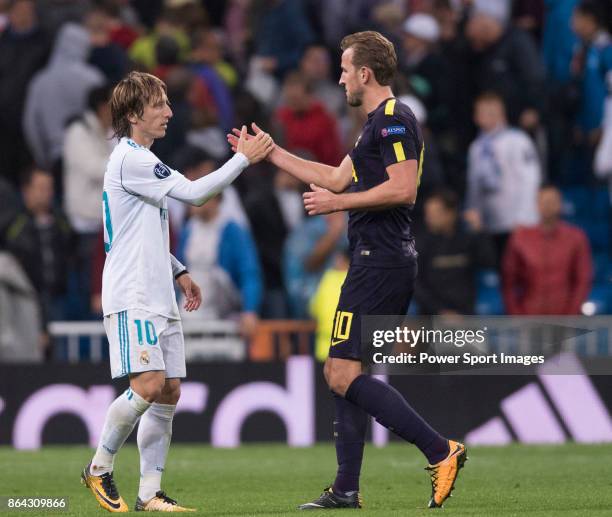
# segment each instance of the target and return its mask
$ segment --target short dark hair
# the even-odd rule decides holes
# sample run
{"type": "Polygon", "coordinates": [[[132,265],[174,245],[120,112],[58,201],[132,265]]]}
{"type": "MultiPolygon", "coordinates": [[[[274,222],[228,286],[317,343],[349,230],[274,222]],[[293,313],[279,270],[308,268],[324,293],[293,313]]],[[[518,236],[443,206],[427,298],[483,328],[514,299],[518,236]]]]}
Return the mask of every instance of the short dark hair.
{"type": "Polygon", "coordinates": [[[542,192],[548,190],[553,190],[557,192],[558,194],[562,196],[562,193],[560,189],[556,184],[549,182],[545,182],[539,186],[539,192],[542,192]]]}
{"type": "Polygon", "coordinates": [[[505,108],[505,101],[503,97],[499,92],[491,90],[487,90],[482,92],[478,94],[474,102],[474,104],[481,102],[500,102],[505,108]]]}
{"type": "Polygon", "coordinates": [[[142,118],[146,104],[153,102],[162,97],[162,93],[167,93],[167,89],[165,83],[161,80],[153,75],[144,72],[132,71],[114,87],[111,99],[112,126],[115,133],[115,137],[119,138],[131,136],[131,125],[128,119],[129,115],[135,115],[142,118]]]}
{"type": "Polygon", "coordinates": [[[96,111],[100,106],[109,102],[112,94],[112,89],[110,85],[102,85],[104,86],[95,87],[90,90],[88,94],[87,103],[88,108],[92,111],[96,111]]]}
{"type": "Polygon", "coordinates": [[[427,201],[436,200],[440,202],[448,211],[457,211],[459,206],[459,199],[456,193],[450,190],[446,189],[442,189],[434,192],[427,198],[427,201]]]}
{"type": "Polygon", "coordinates": [[[359,68],[364,66],[369,68],[373,71],[376,81],[383,86],[387,86],[391,84],[397,68],[397,56],[393,44],[379,32],[373,31],[364,31],[345,36],[341,42],[340,47],[343,52],[349,48],[353,48],[353,55],[352,62],[355,67],[359,68]]]}
{"type": "Polygon", "coordinates": [[[595,21],[598,26],[605,26],[608,19],[608,10],[602,1],[594,0],[581,0],[575,8],[576,11],[585,16],[589,16],[595,21]]]}
{"type": "Polygon", "coordinates": [[[53,178],[53,176],[50,171],[44,169],[35,164],[30,164],[21,170],[19,177],[19,183],[22,188],[27,187],[32,181],[32,180],[36,174],[41,174],[53,178]]]}
{"type": "Polygon", "coordinates": [[[287,73],[283,81],[283,86],[290,84],[297,84],[303,87],[305,92],[309,94],[313,93],[314,86],[303,73],[297,70],[294,70],[287,73]]]}
{"type": "Polygon", "coordinates": [[[159,65],[177,65],[180,61],[180,47],[177,41],[174,37],[166,35],[160,35],[155,46],[155,54],[156,60],[159,65]]]}

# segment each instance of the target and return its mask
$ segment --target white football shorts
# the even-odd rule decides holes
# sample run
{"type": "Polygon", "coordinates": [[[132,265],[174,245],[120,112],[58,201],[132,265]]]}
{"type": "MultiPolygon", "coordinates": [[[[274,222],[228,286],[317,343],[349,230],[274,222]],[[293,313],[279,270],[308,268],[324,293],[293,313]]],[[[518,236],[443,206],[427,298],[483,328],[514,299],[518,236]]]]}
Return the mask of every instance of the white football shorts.
{"type": "Polygon", "coordinates": [[[186,371],[184,341],[181,321],[170,319],[159,315],[136,309],[130,309],[104,317],[104,324],[109,343],[109,350],[111,373],[113,379],[136,373],[148,371],[165,371],[166,378],[186,378],[186,371]]]}

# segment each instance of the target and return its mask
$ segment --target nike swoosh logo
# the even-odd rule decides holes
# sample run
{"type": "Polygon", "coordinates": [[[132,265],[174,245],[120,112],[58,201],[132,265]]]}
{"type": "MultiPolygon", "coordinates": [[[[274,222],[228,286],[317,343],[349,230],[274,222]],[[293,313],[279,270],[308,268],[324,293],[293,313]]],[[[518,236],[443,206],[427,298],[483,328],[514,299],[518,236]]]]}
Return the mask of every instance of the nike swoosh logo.
{"type": "Polygon", "coordinates": [[[346,339],[343,339],[339,340],[333,340],[331,341],[331,345],[332,347],[336,345],[346,341],[346,339]]]}
{"type": "Polygon", "coordinates": [[[462,450],[461,446],[459,445],[457,445],[455,450],[449,457],[449,459],[455,455],[462,450]]]}
{"type": "Polygon", "coordinates": [[[120,503],[115,503],[110,500],[101,493],[100,492],[97,488],[94,488],[95,492],[110,506],[115,509],[119,509],[121,505],[120,503]]]}

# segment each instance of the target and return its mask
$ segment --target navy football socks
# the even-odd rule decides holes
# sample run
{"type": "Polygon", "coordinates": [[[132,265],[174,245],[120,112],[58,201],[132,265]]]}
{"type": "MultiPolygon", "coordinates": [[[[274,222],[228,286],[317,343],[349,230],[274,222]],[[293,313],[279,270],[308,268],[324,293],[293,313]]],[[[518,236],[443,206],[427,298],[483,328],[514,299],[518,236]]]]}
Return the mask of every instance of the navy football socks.
{"type": "Polygon", "coordinates": [[[347,391],[345,396],[346,400],[360,407],[373,417],[381,424],[405,440],[416,445],[427,458],[430,464],[435,464],[445,459],[449,452],[448,441],[440,435],[423,420],[395,388],[373,377],[363,374],[354,379],[347,391]]]}
{"type": "Polygon", "coordinates": [[[368,416],[364,410],[340,396],[334,393],[335,410],[334,431],[335,443],[338,466],[337,476],[333,485],[334,493],[342,495],[359,490],[359,479],[363,455],[368,416]]]}

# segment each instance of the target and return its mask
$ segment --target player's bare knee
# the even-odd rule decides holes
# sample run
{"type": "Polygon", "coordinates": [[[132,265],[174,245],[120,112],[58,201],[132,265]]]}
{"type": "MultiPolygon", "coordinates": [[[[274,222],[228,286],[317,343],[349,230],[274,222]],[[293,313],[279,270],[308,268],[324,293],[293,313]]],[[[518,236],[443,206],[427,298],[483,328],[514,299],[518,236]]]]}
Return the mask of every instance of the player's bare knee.
{"type": "Polygon", "coordinates": [[[163,386],[155,382],[151,382],[146,385],[145,390],[145,395],[141,395],[150,403],[156,402],[160,398],[162,394],[163,386]]]}
{"type": "Polygon", "coordinates": [[[164,404],[176,405],[180,398],[181,392],[180,381],[177,379],[171,379],[167,380],[163,388],[160,396],[157,402],[164,404]]]}
{"type": "Polygon", "coordinates": [[[160,397],[161,393],[161,389],[157,389],[153,386],[147,386],[139,391],[133,390],[137,393],[145,400],[149,403],[155,402],[160,397]]]}
{"type": "Polygon", "coordinates": [[[142,397],[146,402],[152,403],[156,401],[161,397],[165,382],[165,376],[157,374],[157,372],[145,372],[131,378],[130,383],[132,390],[142,397]]]}
{"type": "Polygon", "coordinates": [[[349,387],[356,377],[361,374],[361,364],[356,361],[340,359],[328,359],[324,370],[327,383],[330,389],[335,393],[339,395],[344,396],[349,387]]]}
{"type": "Polygon", "coordinates": [[[330,374],[328,380],[328,385],[331,390],[335,393],[341,396],[344,396],[353,379],[351,377],[349,372],[343,369],[338,368],[330,369],[330,374]]]}

